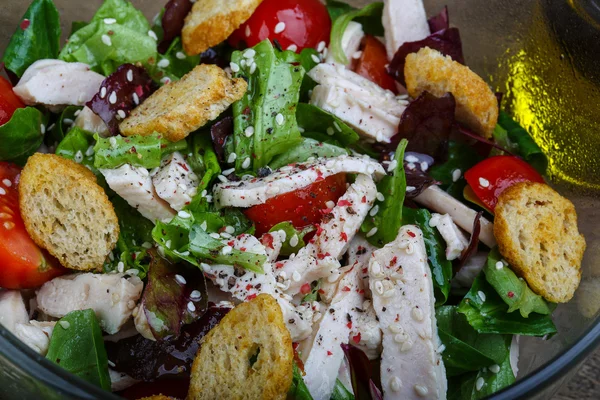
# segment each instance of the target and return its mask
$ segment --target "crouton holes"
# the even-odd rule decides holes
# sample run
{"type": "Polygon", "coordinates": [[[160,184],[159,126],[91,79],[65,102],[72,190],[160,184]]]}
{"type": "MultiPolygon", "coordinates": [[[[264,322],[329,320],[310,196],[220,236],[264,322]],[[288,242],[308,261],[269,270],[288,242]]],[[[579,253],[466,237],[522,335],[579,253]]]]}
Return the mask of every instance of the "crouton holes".
{"type": "Polygon", "coordinates": [[[250,353],[249,362],[249,367],[253,370],[254,370],[254,366],[258,360],[258,359],[260,352],[260,348],[258,344],[254,344],[250,353]]]}

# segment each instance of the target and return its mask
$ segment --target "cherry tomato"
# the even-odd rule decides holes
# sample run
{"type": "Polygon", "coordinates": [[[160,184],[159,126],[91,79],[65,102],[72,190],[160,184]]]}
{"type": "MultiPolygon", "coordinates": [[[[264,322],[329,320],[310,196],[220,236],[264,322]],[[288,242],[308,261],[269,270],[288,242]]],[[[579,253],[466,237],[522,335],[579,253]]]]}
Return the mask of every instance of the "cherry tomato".
{"type": "Polygon", "coordinates": [[[524,161],[514,156],[493,156],[479,163],[465,173],[465,178],[477,197],[489,210],[493,212],[501,193],[509,187],[519,182],[528,181],[544,183],[543,177],[532,167],[524,161]]]}
{"type": "Polygon", "coordinates": [[[2,125],[9,121],[17,108],[21,108],[25,107],[21,100],[15,95],[13,91],[12,86],[6,79],[0,76],[0,125],[2,125]]]}
{"type": "Polygon", "coordinates": [[[19,211],[17,187],[21,169],[16,165],[0,161],[0,287],[10,289],[22,289],[38,287],[49,280],[66,272],[56,260],[45,251],[39,248],[30,237],[26,230],[19,211]]]}
{"type": "Polygon", "coordinates": [[[331,20],[325,5],[318,0],[264,0],[255,11],[251,18],[243,24],[229,37],[229,43],[234,47],[239,48],[242,42],[251,47],[268,38],[272,43],[275,39],[280,43],[281,47],[285,50],[292,46],[291,50],[295,47],[298,52],[305,48],[317,48],[321,42],[329,43],[331,27],[331,20]]]}
{"type": "Polygon", "coordinates": [[[256,236],[260,236],[268,231],[278,223],[287,221],[297,228],[301,228],[319,223],[323,215],[323,210],[327,208],[326,203],[330,201],[335,203],[346,192],[346,179],[344,174],[338,174],[318,181],[304,188],[269,199],[266,203],[252,207],[244,211],[247,217],[255,223],[256,229],[256,236]]]}
{"type": "Polygon", "coordinates": [[[377,84],[383,88],[391,91],[397,94],[397,87],[394,79],[387,73],[386,68],[388,61],[386,49],[383,43],[373,36],[369,35],[366,35],[363,41],[362,53],[360,58],[355,67],[355,72],[377,84]]]}

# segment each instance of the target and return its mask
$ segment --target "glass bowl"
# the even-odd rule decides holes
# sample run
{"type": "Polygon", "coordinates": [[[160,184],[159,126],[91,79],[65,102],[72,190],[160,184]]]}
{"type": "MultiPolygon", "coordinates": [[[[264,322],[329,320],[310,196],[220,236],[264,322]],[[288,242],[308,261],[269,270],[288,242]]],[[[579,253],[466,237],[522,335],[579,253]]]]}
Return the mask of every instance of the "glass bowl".
{"type": "MultiPolygon", "coordinates": [[[[559,333],[550,339],[521,338],[518,380],[516,384],[494,395],[492,399],[550,398],[600,342],[600,289],[600,249],[600,231],[596,227],[599,223],[600,189],[600,111],[600,0],[425,0],[428,15],[433,15],[448,5],[452,25],[460,28],[468,65],[486,79],[496,90],[505,94],[503,104],[532,134],[550,158],[550,175],[555,186],[575,203],[579,216],[580,229],[587,239],[588,247],[584,260],[582,283],[572,302],[557,307],[554,317],[559,333]]],[[[73,376],[36,354],[0,326],[0,398],[5,399],[37,398],[42,399],[118,399],[112,395],[73,376]]],[[[28,0],[2,0],[0,16],[0,49],[4,49],[11,35],[29,4],[28,0]]],[[[71,21],[90,20],[101,0],[86,1],[54,0],[60,11],[64,32],[70,32],[71,21]]],[[[133,0],[151,19],[163,5],[163,1],[133,0]]],[[[347,2],[362,5],[369,2],[356,0],[347,2]]]]}

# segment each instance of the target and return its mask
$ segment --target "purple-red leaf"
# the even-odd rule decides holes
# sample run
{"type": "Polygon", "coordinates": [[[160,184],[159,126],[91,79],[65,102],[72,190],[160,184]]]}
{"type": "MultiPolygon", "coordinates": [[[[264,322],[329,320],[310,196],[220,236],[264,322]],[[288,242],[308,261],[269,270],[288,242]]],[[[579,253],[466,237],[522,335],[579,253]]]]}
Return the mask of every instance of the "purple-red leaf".
{"type": "Polygon", "coordinates": [[[161,341],[155,341],[149,340],[139,335],[114,342],[105,341],[108,359],[115,364],[115,370],[126,374],[136,379],[148,382],[162,377],[167,378],[189,378],[192,364],[200,345],[201,340],[211,329],[217,325],[230,309],[217,307],[212,304],[205,312],[199,320],[182,328],[180,336],[176,339],[161,341]]]}
{"type": "Polygon", "coordinates": [[[99,91],[86,105],[106,123],[112,135],[119,135],[119,123],[130,114],[131,111],[140,104],[157,89],[150,77],[143,68],[130,64],[123,64],[112,74],[105,79],[102,83],[99,91]]]}
{"type": "Polygon", "coordinates": [[[233,118],[230,116],[228,116],[212,125],[211,130],[211,137],[213,144],[214,149],[218,159],[220,163],[225,163],[225,147],[228,137],[233,134],[233,118]]]}
{"type": "Polygon", "coordinates": [[[373,373],[369,359],[363,351],[356,347],[348,344],[340,344],[350,367],[350,371],[354,395],[356,400],[362,400],[381,399],[381,392],[374,382],[373,377],[373,373]]]}
{"type": "Polygon", "coordinates": [[[184,19],[192,9],[193,3],[191,0],[169,0],[165,7],[165,11],[162,18],[163,38],[158,46],[158,50],[161,54],[165,54],[174,39],[181,34],[182,29],[184,25],[184,19]]]}
{"type": "Polygon", "coordinates": [[[403,44],[398,50],[394,56],[387,69],[388,74],[406,87],[404,76],[405,61],[408,54],[417,52],[424,47],[428,47],[437,50],[443,54],[451,57],[453,60],[463,64],[465,63],[463,54],[461,38],[458,28],[448,28],[434,33],[422,40],[414,42],[408,42],[403,44]]]}
{"type": "Polygon", "coordinates": [[[405,173],[407,185],[406,198],[409,199],[413,199],[420,195],[424,190],[433,185],[441,184],[435,180],[419,168],[415,167],[411,169],[406,166],[410,163],[405,163],[405,173]]]}
{"type": "Polygon", "coordinates": [[[428,24],[430,29],[430,32],[434,33],[449,28],[449,19],[448,8],[446,5],[439,14],[433,17],[428,20],[428,24]]]}
{"type": "Polygon", "coordinates": [[[479,239],[481,228],[481,219],[483,215],[483,211],[479,211],[474,220],[472,233],[467,247],[462,253],[458,262],[457,268],[455,269],[455,273],[458,273],[460,270],[466,263],[477,251],[479,243],[479,239]]]}
{"type": "Polygon", "coordinates": [[[495,148],[507,154],[515,157],[519,157],[505,148],[499,145],[493,141],[491,141],[481,136],[476,133],[471,131],[467,128],[460,124],[456,123],[454,125],[454,131],[483,144],[489,146],[489,151],[491,148],[495,148]]]}

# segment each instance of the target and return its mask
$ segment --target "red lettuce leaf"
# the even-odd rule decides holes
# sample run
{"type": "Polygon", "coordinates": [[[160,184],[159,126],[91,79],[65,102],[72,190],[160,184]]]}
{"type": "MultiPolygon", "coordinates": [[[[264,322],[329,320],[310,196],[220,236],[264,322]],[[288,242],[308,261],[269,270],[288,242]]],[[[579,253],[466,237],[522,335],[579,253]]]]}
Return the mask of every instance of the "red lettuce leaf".
{"type": "Polygon", "coordinates": [[[419,168],[416,167],[412,169],[407,168],[407,163],[405,163],[405,173],[407,185],[406,199],[413,199],[420,195],[424,190],[433,185],[437,185],[441,184],[419,168]]]}
{"type": "Polygon", "coordinates": [[[112,135],[119,135],[119,122],[127,117],[134,108],[140,104],[157,89],[151,78],[143,68],[130,64],[123,64],[112,74],[105,79],[102,83],[99,91],[86,105],[106,123],[112,135]]]}
{"type": "Polygon", "coordinates": [[[169,0],[165,7],[165,11],[162,18],[163,38],[158,46],[158,50],[161,54],[165,54],[174,39],[181,34],[182,29],[184,25],[184,19],[192,9],[193,3],[191,0],[169,0]]]}
{"type": "Polygon", "coordinates": [[[119,372],[125,373],[136,379],[149,382],[159,378],[190,378],[191,366],[199,348],[201,340],[211,329],[217,325],[230,309],[218,307],[211,305],[197,322],[184,326],[178,338],[162,341],[155,341],[149,340],[139,335],[114,342],[105,342],[108,358],[111,362],[115,364],[114,369],[119,372]]]}
{"type": "Polygon", "coordinates": [[[446,5],[439,14],[433,17],[428,20],[428,24],[430,29],[430,32],[434,33],[449,28],[449,19],[448,8],[446,5]]]}
{"type": "Polygon", "coordinates": [[[422,40],[414,42],[408,42],[403,44],[398,50],[394,56],[387,69],[388,74],[406,87],[404,76],[405,61],[408,54],[417,52],[424,47],[428,47],[437,50],[443,54],[449,56],[455,61],[465,64],[460,35],[458,28],[448,28],[434,33],[422,40]]]}
{"type": "Polygon", "coordinates": [[[225,163],[225,147],[227,140],[233,133],[233,117],[227,116],[219,121],[212,125],[210,131],[214,149],[218,159],[220,163],[225,163]]]}
{"type": "Polygon", "coordinates": [[[455,269],[455,273],[458,273],[460,270],[466,263],[477,251],[479,243],[479,239],[481,228],[481,219],[483,215],[483,211],[479,211],[474,220],[473,227],[473,231],[470,238],[469,243],[466,249],[462,253],[455,269]]]}
{"type": "Polygon", "coordinates": [[[516,157],[521,158],[510,151],[496,143],[485,138],[472,131],[460,124],[455,123],[453,127],[454,132],[457,132],[463,135],[480,143],[485,149],[479,152],[483,154],[482,155],[487,157],[487,156],[493,147],[507,154],[516,157]]]}
{"type": "Polygon", "coordinates": [[[348,344],[340,344],[343,350],[350,367],[350,371],[354,395],[356,400],[377,400],[382,399],[381,391],[380,390],[375,383],[371,364],[368,358],[364,352],[358,348],[348,344]]]}

